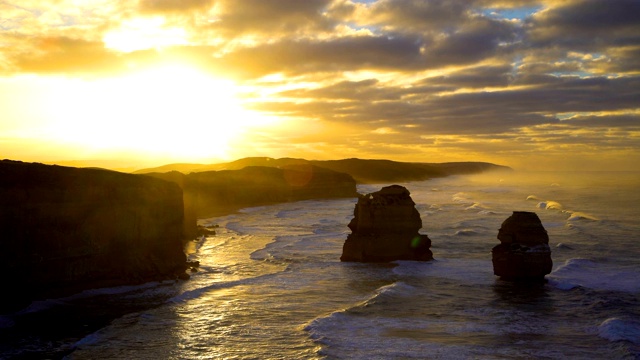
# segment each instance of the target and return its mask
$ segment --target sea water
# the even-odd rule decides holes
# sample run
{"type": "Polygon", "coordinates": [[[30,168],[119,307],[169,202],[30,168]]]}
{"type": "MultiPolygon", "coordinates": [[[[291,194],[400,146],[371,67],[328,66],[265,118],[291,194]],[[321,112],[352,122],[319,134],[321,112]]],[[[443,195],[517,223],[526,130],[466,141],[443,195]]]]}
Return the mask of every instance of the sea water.
{"type": "MultiPolygon", "coordinates": [[[[434,262],[400,261],[388,264],[343,263],[339,260],[356,199],[306,201],[251,208],[226,216],[200,220],[201,225],[218,225],[217,234],[191,244],[189,258],[200,261],[200,268],[187,282],[167,282],[89,291],[67,298],[35,303],[17,314],[0,317],[1,329],[23,329],[12,340],[0,341],[0,358],[42,355],[72,359],[483,359],[573,358],[640,359],[640,173],[523,173],[517,172],[443,178],[400,184],[408,188],[424,223],[421,232],[431,237],[434,262]],[[500,242],[496,237],[501,224],[514,211],[536,211],[548,233],[554,266],[545,284],[520,284],[502,281],[493,274],[490,250],[500,242]],[[75,331],[84,316],[91,331],[75,331]],[[64,326],[65,318],[75,318],[74,326],[64,326]],[[104,314],[102,323],[96,322],[96,314],[104,314]],[[50,331],[36,331],[40,324],[50,331]]],[[[387,184],[359,185],[361,194],[376,191],[387,184]]]]}

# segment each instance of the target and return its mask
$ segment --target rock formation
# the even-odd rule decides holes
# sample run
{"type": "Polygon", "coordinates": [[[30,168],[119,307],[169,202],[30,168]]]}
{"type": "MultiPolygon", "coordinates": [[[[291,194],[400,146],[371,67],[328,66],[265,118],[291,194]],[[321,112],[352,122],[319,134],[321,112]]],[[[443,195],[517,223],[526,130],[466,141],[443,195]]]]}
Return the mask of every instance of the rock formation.
{"type": "Polygon", "coordinates": [[[5,160],[0,162],[0,272],[5,275],[4,288],[8,290],[0,300],[0,309],[23,305],[28,301],[44,297],[60,296],[88,288],[129,284],[177,277],[186,271],[186,257],[182,247],[184,222],[182,191],[176,184],[142,175],[134,175],[98,169],[86,169],[26,163],[5,160]]]}
{"type": "Polygon", "coordinates": [[[417,233],[422,226],[422,221],[408,190],[400,185],[392,185],[370,194],[360,195],[354,210],[354,217],[348,225],[352,232],[347,238],[344,244],[341,261],[374,262],[386,262],[398,260],[412,260],[427,261],[433,259],[430,249],[431,241],[427,236],[417,233]]]}
{"type": "Polygon", "coordinates": [[[494,270],[494,274],[508,280],[543,280],[545,275],[549,274],[552,269],[551,251],[549,245],[549,237],[536,213],[529,212],[514,211],[512,215],[503,222],[497,237],[502,243],[492,248],[492,258],[494,270]]]}

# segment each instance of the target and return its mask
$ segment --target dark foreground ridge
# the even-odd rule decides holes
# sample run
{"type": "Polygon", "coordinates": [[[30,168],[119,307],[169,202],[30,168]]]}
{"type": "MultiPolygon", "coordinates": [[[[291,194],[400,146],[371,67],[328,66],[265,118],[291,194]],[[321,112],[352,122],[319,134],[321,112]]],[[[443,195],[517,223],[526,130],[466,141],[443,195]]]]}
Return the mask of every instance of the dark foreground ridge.
{"type": "Polygon", "coordinates": [[[250,166],[255,166],[284,168],[290,166],[310,165],[351,175],[359,183],[387,183],[428,180],[427,179],[454,175],[475,174],[490,171],[512,171],[509,167],[483,162],[418,163],[401,162],[386,160],[353,159],[331,160],[310,160],[291,158],[250,157],[226,163],[214,164],[172,164],[154,168],[139,170],[135,172],[141,174],[145,173],[179,171],[185,173],[218,170],[238,170],[250,166]]]}
{"type": "Polygon", "coordinates": [[[0,298],[0,313],[28,304],[30,300],[62,296],[88,288],[134,284],[177,277],[185,274],[186,257],[183,251],[183,201],[181,189],[174,184],[149,177],[96,169],[85,169],[18,162],[5,160],[0,162],[0,271],[4,277],[4,287],[10,291],[0,298]]]}

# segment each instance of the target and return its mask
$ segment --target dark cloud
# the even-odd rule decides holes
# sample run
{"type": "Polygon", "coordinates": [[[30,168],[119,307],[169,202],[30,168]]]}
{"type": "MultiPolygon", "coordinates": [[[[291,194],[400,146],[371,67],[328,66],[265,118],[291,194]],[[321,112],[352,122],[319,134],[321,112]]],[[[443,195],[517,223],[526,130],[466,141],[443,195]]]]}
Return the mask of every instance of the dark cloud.
{"type": "Polygon", "coordinates": [[[576,116],[561,122],[564,124],[580,127],[605,128],[631,128],[640,130],[640,115],[611,115],[607,116],[576,116]]]}
{"type": "Polygon", "coordinates": [[[513,76],[513,67],[507,63],[502,65],[490,65],[468,68],[443,76],[430,77],[421,81],[420,84],[429,85],[440,85],[448,87],[450,91],[461,87],[466,88],[502,87],[509,85],[513,76]]]}
{"type": "Polygon", "coordinates": [[[640,2],[633,0],[618,0],[614,2],[610,1],[594,0],[580,0],[569,2],[565,5],[554,8],[550,11],[542,14],[538,20],[543,26],[560,27],[564,29],[581,32],[594,33],[613,31],[624,29],[637,29],[640,18],[640,2]]]}
{"type": "Polygon", "coordinates": [[[435,41],[428,45],[423,50],[429,67],[458,65],[475,63],[491,57],[502,56],[510,51],[510,44],[516,40],[518,35],[516,29],[510,24],[506,22],[500,22],[483,19],[470,22],[450,35],[442,36],[435,41]]]}
{"type": "Polygon", "coordinates": [[[369,20],[374,24],[397,31],[405,31],[418,32],[435,30],[439,31],[453,31],[458,23],[462,22],[467,19],[467,11],[471,3],[467,1],[435,0],[431,1],[409,0],[382,0],[373,4],[371,11],[369,20]]]}
{"type": "Polygon", "coordinates": [[[238,49],[225,55],[221,60],[230,69],[235,69],[247,76],[257,77],[277,72],[293,74],[320,72],[340,72],[366,69],[388,71],[417,71],[445,66],[464,65],[504,55],[510,51],[503,43],[513,40],[515,35],[511,27],[503,23],[482,21],[441,39],[427,39],[423,37],[398,34],[388,34],[384,36],[349,36],[326,40],[287,40],[238,49]]]}
{"type": "MultiPolygon", "coordinates": [[[[606,77],[588,78],[547,76],[539,78],[535,85],[520,87],[517,82],[510,86],[506,86],[511,77],[508,66],[491,66],[463,70],[448,77],[437,77],[420,80],[412,87],[385,86],[372,79],[359,82],[340,82],[320,89],[283,92],[282,96],[308,100],[304,102],[298,101],[256,104],[256,108],[288,116],[309,116],[329,121],[340,121],[363,124],[373,129],[384,124],[393,128],[406,124],[415,124],[420,131],[445,134],[495,134],[507,132],[517,128],[546,124],[559,124],[556,114],[589,112],[620,111],[636,108],[640,93],[640,77],[611,79],[606,77]],[[470,85],[483,83],[487,86],[495,85],[507,87],[494,91],[475,91],[439,95],[432,90],[441,84],[449,84],[453,89],[466,88],[470,85]],[[338,98],[340,102],[330,101],[338,98]]],[[[597,117],[600,124],[607,123],[608,116],[597,117]]],[[[619,119],[610,126],[626,126],[619,119]]]]}
{"type": "Polygon", "coordinates": [[[235,37],[247,33],[255,33],[269,35],[292,36],[301,31],[322,30],[330,30],[333,22],[324,14],[332,0],[307,0],[303,1],[293,0],[218,0],[217,5],[220,12],[211,28],[229,37],[235,37]]]}
{"type": "Polygon", "coordinates": [[[226,67],[248,76],[258,77],[272,73],[286,73],[292,75],[319,72],[338,72],[361,69],[400,70],[413,70],[421,68],[423,58],[420,52],[420,40],[416,38],[402,37],[370,37],[355,36],[323,41],[304,40],[296,41],[284,41],[239,49],[225,56],[220,60],[226,67]]]}
{"type": "Polygon", "coordinates": [[[541,13],[528,22],[528,40],[533,47],[543,47],[556,46],[575,50],[594,51],[602,50],[608,47],[636,45],[640,42],[640,2],[633,0],[607,1],[594,0],[570,1],[569,2],[541,13]]]}

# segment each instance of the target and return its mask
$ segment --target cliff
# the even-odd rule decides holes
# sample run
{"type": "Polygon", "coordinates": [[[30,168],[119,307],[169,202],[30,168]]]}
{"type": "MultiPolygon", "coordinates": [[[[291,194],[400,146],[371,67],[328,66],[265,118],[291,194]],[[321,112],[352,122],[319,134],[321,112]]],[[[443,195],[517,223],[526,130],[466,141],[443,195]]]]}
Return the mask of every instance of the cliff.
{"type": "Polygon", "coordinates": [[[238,170],[249,166],[276,167],[280,168],[292,166],[314,166],[348,174],[355,179],[357,183],[388,183],[427,180],[427,179],[454,175],[483,173],[489,171],[511,171],[509,167],[483,162],[418,163],[400,162],[388,160],[362,159],[357,158],[337,160],[310,160],[291,158],[283,158],[277,159],[265,157],[250,157],[226,163],[214,164],[171,164],[156,168],[139,170],[135,173],[166,172],[170,171],[195,172],[229,170],[238,170]]]}
{"type": "Polygon", "coordinates": [[[193,173],[186,175],[176,171],[165,173],[150,173],[146,175],[174,182],[183,188],[186,224],[188,224],[187,234],[191,237],[195,235],[195,219],[223,214],[238,210],[245,207],[257,206],[284,202],[314,199],[350,197],[357,197],[356,184],[353,178],[346,174],[306,164],[285,166],[281,168],[252,166],[236,170],[210,171],[193,173]]]}
{"type": "Polygon", "coordinates": [[[43,165],[4,160],[0,162],[0,270],[5,276],[4,288],[9,289],[11,296],[3,296],[0,301],[0,310],[21,305],[33,299],[52,296],[59,296],[87,288],[139,283],[152,280],[174,278],[185,271],[186,258],[182,248],[184,218],[182,190],[174,184],[149,177],[96,169],[85,169],[43,165]]]}

